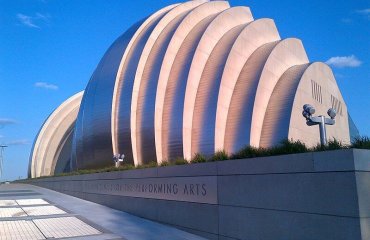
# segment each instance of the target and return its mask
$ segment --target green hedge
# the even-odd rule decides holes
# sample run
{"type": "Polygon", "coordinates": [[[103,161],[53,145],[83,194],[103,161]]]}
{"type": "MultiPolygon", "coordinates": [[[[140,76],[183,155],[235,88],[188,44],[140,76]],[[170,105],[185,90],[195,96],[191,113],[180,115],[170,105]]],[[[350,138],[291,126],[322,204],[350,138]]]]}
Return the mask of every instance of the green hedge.
{"type": "MultiPolygon", "coordinates": [[[[216,161],[221,161],[233,159],[238,159],[262,157],[272,156],[301,153],[334,150],[355,148],[360,149],[370,149],[370,138],[365,136],[355,139],[350,145],[346,145],[335,139],[328,141],[328,144],[324,146],[320,144],[311,148],[309,148],[303,143],[299,141],[285,140],[275,147],[267,148],[258,148],[251,146],[246,146],[234,154],[230,155],[225,150],[218,151],[214,154],[210,156],[206,156],[197,152],[193,157],[190,162],[182,157],[175,158],[173,161],[163,161],[159,166],[155,160],[149,163],[136,166],[129,164],[124,164],[118,168],[113,167],[115,166],[99,169],[78,170],[74,172],[58,174],[54,176],[66,176],[97,173],[105,172],[122,171],[136,169],[140,169],[158,167],[163,167],[177,165],[193,164],[216,161]]],[[[45,178],[44,176],[39,178],[45,178]]]]}

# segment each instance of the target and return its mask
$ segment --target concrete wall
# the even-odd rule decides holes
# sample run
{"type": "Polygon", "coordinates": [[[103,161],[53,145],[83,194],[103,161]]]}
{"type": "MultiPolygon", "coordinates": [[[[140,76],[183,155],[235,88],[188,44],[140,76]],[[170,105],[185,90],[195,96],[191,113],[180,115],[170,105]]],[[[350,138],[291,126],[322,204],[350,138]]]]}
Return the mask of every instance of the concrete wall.
{"type": "Polygon", "coordinates": [[[337,239],[370,239],[370,151],[353,149],[314,153],[297,154],[260,158],[175,166],[107,173],[30,180],[30,183],[58,191],[134,214],[141,217],[168,224],[210,239],[265,239],[337,239]]]}

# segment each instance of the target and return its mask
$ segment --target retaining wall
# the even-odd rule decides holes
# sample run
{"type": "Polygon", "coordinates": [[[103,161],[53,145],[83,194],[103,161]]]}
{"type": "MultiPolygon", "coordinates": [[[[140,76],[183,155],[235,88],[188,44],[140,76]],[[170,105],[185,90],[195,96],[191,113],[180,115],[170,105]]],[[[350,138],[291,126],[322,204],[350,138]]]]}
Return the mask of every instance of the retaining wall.
{"type": "Polygon", "coordinates": [[[298,154],[258,158],[173,166],[105,173],[38,179],[28,181],[29,183],[54,190],[134,214],[141,217],[168,224],[192,233],[211,239],[229,240],[234,239],[302,239],[336,239],[370,239],[370,151],[353,149],[323,152],[298,154]]]}

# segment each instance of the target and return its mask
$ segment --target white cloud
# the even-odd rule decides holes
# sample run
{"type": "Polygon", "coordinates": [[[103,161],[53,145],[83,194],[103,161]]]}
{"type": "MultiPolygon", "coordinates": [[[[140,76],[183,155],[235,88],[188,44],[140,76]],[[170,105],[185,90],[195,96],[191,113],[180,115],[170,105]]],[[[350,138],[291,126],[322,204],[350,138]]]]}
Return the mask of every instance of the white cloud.
{"type": "Polygon", "coordinates": [[[365,9],[357,10],[356,13],[361,15],[368,19],[369,21],[370,19],[370,8],[365,9]]]}
{"type": "Polygon", "coordinates": [[[326,61],[326,64],[330,65],[334,67],[340,68],[349,67],[359,67],[362,63],[356,56],[352,55],[350,56],[346,56],[340,57],[342,56],[333,57],[326,61]]]}
{"type": "Polygon", "coordinates": [[[40,28],[39,26],[34,23],[33,17],[25,15],[18,13],[17,16],[18,20],[24,25],[28,27],[35,28],[40,28]]]}
{"type": "Polygon", "coordinates": [[[25,145],[29,145],[30,143],[30,141],[26,139],[19,139],[21,140],[16,140],[5,143],[6,146],[12,146],[25,145]]]}
{"type": "Polygon", "coordinates": [[[49,23],[50,21],[51,16],[48,14],[42,14],[37,12],[35,17],[33,18],[38,19],[44,21],[45,23],[49,23]]]}
{"type": "Polygon", "coordinates": [[[36,82],[34,85],[35,87],[42,88],[50,90],[57,90],[60,88],[56,85],[44,82],[36,82]]]}
{"type": "Polygon", "coordinates": [[[341,19],[342,23],[349,24],[353,23],[353,20],[349,18],[343,18],[341,19]]]}
{"type": "Polygon", "coordinates": [[[12,125],[17,123],[15,120],[6,118],[0,118],[0,128],[2,128],[8,125],[12,125]]]}
{"type": "Polygon", "coordinates": [[[16,14],[17,18],[22,25],[32,28],[39,28],[40,30],[42,24],[49,24],[51,16],[49,14],[45,14],[37,13],[33,16],[25,15],[21,13],[16,14]]]}
{"type": "Polygon", "coordinates": [[[339,73],[335,73],[335,77],[338,78],[345,78],[345,75],[339,73]]]}
{"type": "Polygon", "coordinates": [[[366,9],[358,10],[356,12],[360,14],[362,14],[366,15],[370,14],[370,8],[366,9]]]}

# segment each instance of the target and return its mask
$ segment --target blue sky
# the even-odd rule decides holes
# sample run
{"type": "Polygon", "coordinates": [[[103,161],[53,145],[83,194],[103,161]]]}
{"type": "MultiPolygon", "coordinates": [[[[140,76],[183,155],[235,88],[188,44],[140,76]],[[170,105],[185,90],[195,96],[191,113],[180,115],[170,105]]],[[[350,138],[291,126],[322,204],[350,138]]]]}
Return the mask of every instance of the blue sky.
{"type": "MultiPolygon", "coordinates": [[[[118,0],[0,0],[0,142],[9,145],[5,152],[4,179],[13,179],[26,176],[30,151],[34,138],[45,119],[57,106],[70,96],[84,89],[100,59],[113,41],[134,23],[157,10],[176,1],[160,1],[138,0],[134,1],[118,0]]],[[[369,112],[370,96],[370,2],[366,0],[325,1],[319,0],[302,1],[284,0],[277,1],[265,0],[253,0],[247,1],[231,0],[231,6],[249,6],[255,18],[269,17],[274,19],[282,37],[296,37],[302,40],[311,61],[328,61],[333,69],[345,100],[352,116],[359,129],[361,134],[370,136],[369,112]]]]}

